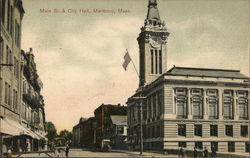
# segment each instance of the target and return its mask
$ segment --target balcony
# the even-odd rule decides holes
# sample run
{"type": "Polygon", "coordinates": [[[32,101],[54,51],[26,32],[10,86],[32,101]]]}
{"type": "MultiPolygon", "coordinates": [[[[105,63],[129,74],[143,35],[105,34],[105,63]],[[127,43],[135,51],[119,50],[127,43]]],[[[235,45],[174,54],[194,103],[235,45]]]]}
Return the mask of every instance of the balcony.
{"type": "Polygon", "coordinates": [[[29,104],[32,108],[36,108],[43,107],[44,103],[43,105],[43,101],[41,97],[40,99],[35,98],[28,94],[23,94],[23,100],[29,104]]]}

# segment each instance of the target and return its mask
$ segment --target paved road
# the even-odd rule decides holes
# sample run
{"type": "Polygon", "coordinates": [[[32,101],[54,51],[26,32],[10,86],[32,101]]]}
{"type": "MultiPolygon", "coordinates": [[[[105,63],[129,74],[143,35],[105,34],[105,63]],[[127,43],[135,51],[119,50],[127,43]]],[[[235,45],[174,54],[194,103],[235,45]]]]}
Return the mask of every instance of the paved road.
{"type": "MultiPolygon", "coordinates": [[[[158,158],[169,157],[174,158],[178,158],[178,156],[174,155],[170,155],[166,156],[166,155],[154,153],[148,153],[146,152],[142,155],[139,154],[139,152],[121,151],[102,152],[94,152],[86,150],[76,149],[71,149],[69,153],[69,157],[100,157],[104,158],[111,157],[120,158],[118,157],[127,158],[125,157],[131,158],[148,157],[153,158],[151,157],[158,158]]],[[[48,155],[44,154],[40,154],[32,153],[34,154],[28,154],[22,155],[19,157],[49,157],[48,155]]],[[[60,154],[59,152],[59,157],[65,157],[65,152],[61,152],[60,154]]],[[[57,157],[57,155],[53,153],[50,153],[50,156],[55,157],[57,157]]],[[[12,156],[15,157],[17,157],[17,155],[12,156]]]]}
{"type": "MultiPolygon", "coordinates": [[[[94,152],[86,150],[76,149],[71,149],[69,153],[69,157],[71,158],[72,157],[94,157],[109,158],[107,157],[116,158],[137,158],[141,157],[150,158],[179,158],[179,156],[177,155],[166,155],[155,153],[144,152],[143,156],[138,153],[140,152],[135,152],[118,150],[110,152],[94,152]]],[[[233,155],[221,155],[216,158],[249,158],[249,157],[248,153],[234,153],[237,155],[231,154],[233,155]]],[[[31,153],[33,154],[28,154],[22,155],[19,157],[49,157],[49,156],[45,154],[31,153]]],[[[65,152],[61,152],[58,156],[61,157],[65,157],[65,152]]],[[[185,154],[184,158],[193,158],[192,154],[188,156],[186,155],[185,154]]],[[[50,153],[50,157],[51,156],[55,158],[57,155],[53,153],[50,153]]],[[[13,155],[13,157],[17,157],[17,155],[13,155]]]]}

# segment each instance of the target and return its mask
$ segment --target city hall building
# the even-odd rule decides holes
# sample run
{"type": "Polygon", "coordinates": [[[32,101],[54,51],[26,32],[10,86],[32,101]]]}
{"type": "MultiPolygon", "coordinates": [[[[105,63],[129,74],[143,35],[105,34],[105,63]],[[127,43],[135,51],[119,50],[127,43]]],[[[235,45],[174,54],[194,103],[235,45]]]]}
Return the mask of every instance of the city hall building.
{"type": "Polygon", "coordinates": [[[249,117],[250,113],[249,106],[249,85],[250,87],[249,77],[241,74],[239,70],[233,70],[201,68],[179,67],[174,66],[169,70],[167,70],[167,39],[169,34],[164,23],[160,18],[156,0],[149,0],[148,7],[148,11],[144,26],[141,28],[141,32],[137,38],[139,46],[140,80],[139,87],[136,93],[128,99],[127,103],[128,129],[128,138],[127,142],[130,149],[140,149],[140,106],[142,106],[142,129],[144,150],[177,150],[182,146],[187,150],[191,150],[195,147],[203,151],[205,147],[210,151],[212,146],[219,152],[249,152],[250,148],[249,139],[249,117]]]}

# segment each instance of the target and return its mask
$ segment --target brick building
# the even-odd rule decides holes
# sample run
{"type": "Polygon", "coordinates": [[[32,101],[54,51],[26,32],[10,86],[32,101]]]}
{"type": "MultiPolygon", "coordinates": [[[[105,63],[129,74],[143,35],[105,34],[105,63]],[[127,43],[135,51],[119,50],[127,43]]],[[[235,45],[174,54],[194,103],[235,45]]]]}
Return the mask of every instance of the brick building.
{"type": "Polygon", "coordinates": [[[89,148],[94,147],[94,143],[95,141],[94,136],[95,122],[95,118],[93,117],[91,117],[87,119],[83,118],[80,119],[78,124],[74,126],[72,132],[73,130],[73,147],[80,148],[84,148],[82,147],[89,148]]]}
{"type": "Polygon", "coordinates": [[[127,113],[127,107],[123,106],[119,105],[121,104],[115,105],[107,104],[103,104],[99,106],[94,112],[97,123],[96,131],[96,146],[99,147],[101,146],[101,141],[104,139],[108,138],[108,134],[110,129],[108,128],[111,122],[111,115],[126,115],[127,113]]]}

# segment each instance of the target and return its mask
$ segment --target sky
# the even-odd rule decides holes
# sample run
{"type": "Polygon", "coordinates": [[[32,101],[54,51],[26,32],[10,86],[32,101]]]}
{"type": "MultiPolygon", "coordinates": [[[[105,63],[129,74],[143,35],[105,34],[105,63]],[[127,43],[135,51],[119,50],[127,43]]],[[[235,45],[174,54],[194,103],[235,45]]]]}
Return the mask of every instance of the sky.
{"type": "MultiPolygon", "coordinates": [[[[22,49],[26,51],[33,47],[38,73],[43,83],[42,95],[44,96],[45,104],[46,121],[51,121],[55,124],[58,131],[65,129],[72,130],[72,127],[78,123],[80,117],[89,117],[94,116],[94,110],[103,103],[108,104],[120,104],[125,105],[128,97],[132,95],[138,87],[138,77],[131,63],[125,72],[122,65],[126,49],[127,49],[138,70],[138,60],[139,50],[137,40],[138,35],[146,17],[148,0],[27,0],[23,0],[23,4],[25,11],[22,26],[22,49]],[[106,10],[106,12],[96,13],[92,9],[106,10]],[[117,12],[121,8],[124,12],[117,12]]],[[[249,75],[249,19],[250,1],[245,0],[158,0],[158,7],[160,14],[161,20],[164,20],[170,35],[168,39],[168,49],[167,64],[169,69],[174,66],[228,69],[233,69],[240,70],[244,75],[249,75]]]]}

